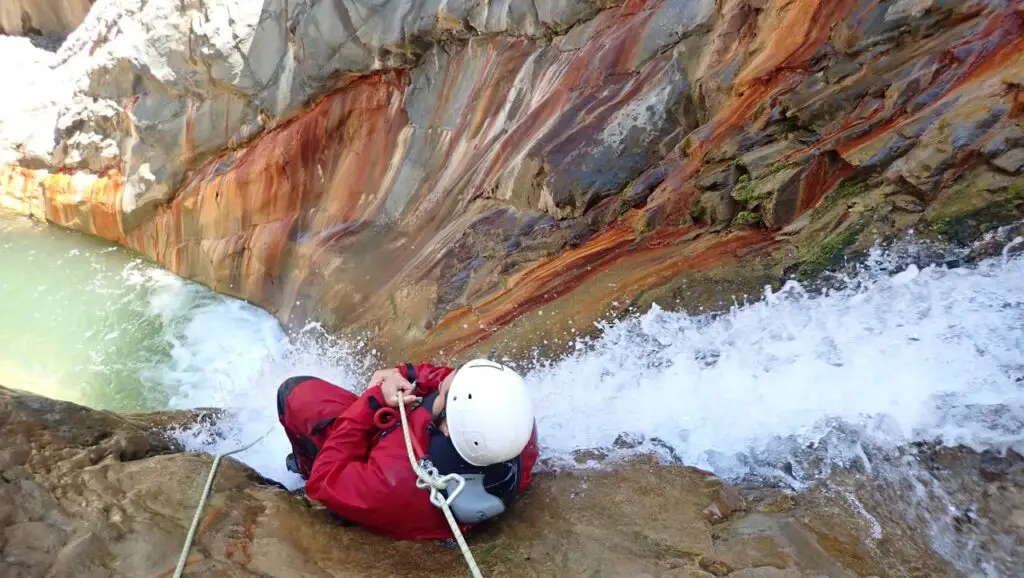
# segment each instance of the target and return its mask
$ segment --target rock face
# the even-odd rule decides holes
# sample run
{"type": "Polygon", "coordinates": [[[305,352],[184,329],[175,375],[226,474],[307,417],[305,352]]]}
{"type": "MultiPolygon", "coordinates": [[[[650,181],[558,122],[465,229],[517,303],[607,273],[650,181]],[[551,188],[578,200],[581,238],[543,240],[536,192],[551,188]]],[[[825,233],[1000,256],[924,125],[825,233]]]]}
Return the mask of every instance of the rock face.
{"type": "Polygon", "coordinates": [[[19,35],[29,35],[62,36],[74,30],[85,18],[94,0],[6,0],[0,8],[0,34],[19,35]]]}
{"type": "Polygon", "coordinates": [[[604,314],[653,302],[685,307],[722,305],[791,273],[811,276],[879,238],[891,238],[912,227],[961,241],[1024,215],[1019,163],[1024,145],[1024,5],[1019,1],[732,0],[449,1],[268,0],[263,2],[176,0],[98,0],[81,26],[26,82],[54,88],[43,101],[27,98],[5,114],[25,120],[1,126],[0,196],[6,206],[124,244],[213,289],[249,299],[294,324],[316,319],[336,330],[366,331],[388,357],[450,354],[565,340],[568,319],[582,329],[604,314]]]}
{"type": "MultiPolygon", "coordinates": [[[[499,523],[472,533],[468,539],[485,576],[652,576],[697,577],[727,575],[738,577],[955,576],[949,565],[915,541],[915,532],[885,522],[877,530],[845,500],[823,494],[796,496],[765,490],[743,493],[698,470],[656,465],[640,459],[614,472],[568,472],[540,475],[535,486],[499,523]]],[[[211,465],[210,456],[182,453],[141,418],[128,418],[0,388],[0,574],[6,577],[170,577],[211,465]]],[[[391,542],[355,527],[340,527],[302,497],[277,488],[229,457],[222,463],[190,556],[186,576],[466,576],[462,555],[432,543],[391,542]]]]}

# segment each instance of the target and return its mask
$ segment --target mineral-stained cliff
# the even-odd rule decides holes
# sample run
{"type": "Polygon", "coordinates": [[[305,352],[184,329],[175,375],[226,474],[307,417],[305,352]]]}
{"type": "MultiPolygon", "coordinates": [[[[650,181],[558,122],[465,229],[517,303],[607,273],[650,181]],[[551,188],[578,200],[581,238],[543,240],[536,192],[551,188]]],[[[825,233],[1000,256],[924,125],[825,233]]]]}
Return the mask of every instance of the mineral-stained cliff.
{"type": "Polygon", "coordinates": [[[733,0],[449,1],[266,0],[261,3],[187,0],[98,0],[85,21],[44,65],[21,76],[51,89],[43,99],[24,98],[15,121],[1,126],[3,204],[129,246],[186,276],[261,305],[288,322],[318,319],[337,329],[367,329],[391,353],[463,352],[517,341],[524,346],[565,338],[566,327],[584,328],[606,312],[657,302],[685,308],[721,304],[792,274],[813,275],[848,253],[913,227],[960,241],[1024,214],[1024,0],[733,0]]]}
{"type": "MultiPolygon", "coordinates": [[[[897,520],[865,518],[852,501],[815,491],[795,496],[770,490],[740,491],[699,470],[637,461],[613,473],[580,471],[540,475],[535,485],[497,525],[470,533],[470,545],[485,576],[622,576],[772,578],[879,576],[955,576],[951,566],[921,544],[923,536],[897,520]]],[[[211,464],[211,457],[185,453],[140,416],[125,417],[0,388],[0,575],[11,578],[146,578],[171,576],[211,464]]],[[[393,576],[434,578],[469,575],[459,552],[431,543],[393,542],[354,527],[341,527],[306,499],[275,486],[229,457],[221,465],[187,562],[187,576],[261,577],[393,576]]]]}

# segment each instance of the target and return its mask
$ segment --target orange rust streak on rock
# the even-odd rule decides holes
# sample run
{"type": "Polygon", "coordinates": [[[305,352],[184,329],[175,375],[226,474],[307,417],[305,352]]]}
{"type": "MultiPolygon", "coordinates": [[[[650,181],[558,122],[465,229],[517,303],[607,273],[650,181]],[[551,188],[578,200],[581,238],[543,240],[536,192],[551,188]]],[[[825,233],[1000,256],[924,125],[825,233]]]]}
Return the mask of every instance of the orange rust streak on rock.
{"type": "MultiPolygon", "coordinates": [[[[1003,72],[1010,62],[1024,58],[1024,36],[1010,43],[983,60],[968,74],[962,79],[954,83],[951,92],[956,90],[963,86],[974,82],[995,73],[1003,72]]],[[[1017,25],[1016,34],[1021,34],[1021,26],[1017,25]]]]}
{"type": "Polygon", "coordinates": [[[675,245],[682,238],[692,235],[695,231],[707,229],[707,226],[701,226],[691,225],[675,229],[667,229],[665,228],[657,229],[650,233],[644,238],[642,248],[639,249],[640,252],[649,251],[675,245]]]}
{"type": "Polygon", "coordinates": [[[796,213],[797,217],[816,205],[822,199],[826,192],[832,189],[843,179],[853,173],[855,169],[847,163],[843,163],[838,169],[829,173],[828,160],[823,156],[817,156],[807,170],[800,186],[800,195],[796,213]]]}
{"type": "Polygon", "coordinates": [[[683,175],[675,178],[681,182],[689,178],[702,161],[704,154],[724,136],[750,119],[750,115],[770,94],[794,80],[794,71],[802,69],[820,45],[827,41],[833,24],[847,15],[854,3],[850,0],[798,0],[789,6],[783,22],[772,33],[771,40],[755,59],[740,72],[734,85],[733,97],[713,121],[711,133],[698,145],[683,175]]]}
{"type": "MultiPolygon", "coordinates": [[[[1003,72],[1012,61],[1022,58],[1024,54],[1024,38],[1019,38],[977,62],[968,73],[951,85],[948,91],[930,105],[908,117],[896,117],[869,133],[842,143],[836,147],[838,153],[845,155],[907,123],[912,122],[931,112],[934,108],[951,96],[957,94],[966,87],[981,81],[995,74],[1003,72]]],[[[981,35],[986,31],[990,34],[997,33],[1000,25],[1007,27],[1014,27],[1015,34],[1019,36],[1021,32],[1020,18],[1007,10],[990,18],[981,35]]],[[[862,123],[870,120],[874,115],[821,138],[821,142],[825,143],[862,123]]],[[[970,41],[978,41],[979,35],[969,37],[970,41]]]]}
{"type": "Polygon", "coordinates": [[[208,506],[201,521],[195,538],[197,540],[205,534],[220,515],[223,512],[224,508],[219,506],[208,506]]]}
{"type": "Polygon", "coordinates": [[[463,344],[467,347],[483,339],[487,335],[477,326],[500,327],[525,313],[570,291],[578,284],[600,271],[600,267],[635,239],[635,232],[624,227],[616,227],[603,232],[582,247],[566,251],[557,257],[538,264],[511,281],[512,286],[477,305],[459,308],[448,315],[429,332],[436,335],[451,331],[457,335],[468,333],[466,338],[454,337],[453,340],[471,339],[472,343],[463,344]],[[469,325],[469,331],[463,330],[462,325],[469,325]]]}
{"type": "Polygon", "coordinates": [[[497,47],[496,42],[500,42],[500,38],[495,38],[488,46],[488,56],[481,67],[481,72],[475,80],[468,94],[475,95],[481,95],[480,99],[465,122],[459,124],[449,146],[449,156],[453,152],[458,143],[464,140],[471,140],[479,137],[484,127],[488,122],[492,120],[505,101],[510,84],[503,82],[504,78],[515,79],[511,70],[506,70],[504,74],[492,70],[492,67],[509,68],[510,61],[497,55],[497,47]],[[495,90],[504,83],[505,91],[495,90]],[[484,82],[488,82],[488,87],[484,88],[484,82]]]}
{"type": "Polygon", "coordinates": [[[712,148],[727,134],[740,127],[749,120],[752,113],[775,89],[775,84],[771,82],[757,82],[748,86],[744,92],[737,98],[731,99],[727,105],[716,117],[712,125],[712,130],[708,138],[699,144],[696,149],[697,153],[692,155],[690,161],[694,169],[698,168],[706,152],[712,148]]]}
{"type": "MultiPolygon", "coordinates": [[[[600,14],[595,21],[593,39],[579,49],[566,53],[559,58],[560,63],[547,65],[548,74],[559,71],[554,80],[545,76],[538,80],[543,95],[525,114],[508,133],[490,141],[479,143],[486,152],[476,161],[480,166],[472,178],[476,189],[486,189],[493,186],[494,181],[513,162],[513,158],[521,155],[533,144],[544,125],[558,119],[560,114],[581,89],[597,92],[598,87],[608,84],[609,76],[629,70],[629,61],[654,13],[650,10],[641,11],[643,2],[631,7],[627,6],[600,14]]],[[[502,79],[490,73],[487,78],[499,88],[487,89],[483,103],[475,108],[476,112],[461,123],[455,135],[468,134],[475,135],[482,120],[476,120],[487,105],[487,95],[498,93],[503,87],[502,79]],[[467,123],[473,123],[468,129],[461,126],[467,123]]],[[[633,87],[616,98],[615,103],[627,100],[643,88],[642,82],[637,82],[633,87]]],[[[524,52],[511,57],[516,66],[521,67],[528,53],[524,52]]],[[[505,67],[509,56],[503,55],[497,66],[505,67]]],[[[548,147],[557,145],[559,139],[545,139],[548,147]]],[[[502,104],[508,94],[506,89],[500,92],[502,104]]],[[[604,111],[588,109],[589,113],[596,114],[604,111]]],[[[458,140],[453,137],[451,146],[455,146],[458,140]]]]}
{"type": "Polygon", "coordinates": [[[40,182],[43,175],[39,172],[11,165],[3,164],[0,168],[0,178],[3,182],[3,187],[0,191],[0,202],[4,207],[14,210],[20,214],[31,215],[41,219],[45,218],[45,209],[40,188],[40,182]]]}
{"type": "Polygon", "coordinates": [[[658,188],[670,191],[678,191],[699,171],[705,155],[725,136],[748,121],[752,112],[776,88],[771,84],[760,81],[749,86],[747,90],[738,97],[730,100],[709,125],[710,131],[707,136],[698,140],[690,150],[689,156],[681,166],[672,171],[658,188]]]}
{"type": "MultiPolygon", "coordinates": [[[[910,117],[894,117],[876,129],[862,136],[849,140],[843,142],[834,148],[839,154],[844,156],[883,135],[887,134],[911,120],[916,118],[920,115],[915,115],[910,117]]],[[[821,149],[823,144],[839,138],[851,129],[871,120],[873,116],[861,120],[823,137],[819,144],[807,148],[812,149],[821,149]]]]}
{"type": "Polygon", "coordinates": [[[350,222],[372,218],[387,195],[378,185],[385,180],[399,133],[407,124],[403,107],[395,106],[409,80],[406,71],[393,71],[360,76],[341,89],[316,101],[305,113],[296,115],[237,150],[213,158],[191,173],[173,201],[157,210],[157,214],[126,239],[127,244],[180,274],[199,280],[219,291],[242,296],[266,306],[276,301],[270,285],[284,267],[305,272],[304,263],[291,262],[285,255],[291,239],[311,232],[311,248],[336,238],[331,232],[350,222]]]}
{"type": "Polygon", "coordinates": [[[677,190],[695,175],[702,163],[705,155],[724,137],[750,120],[751,113],[774,92],[793,87],[800,74],[794,71],[804,66],[821,44],[827,41],[833,24],[847,15],[854,5],[853,0],[798,0],[789,6],[784,20],[772,34],[771,41],[738,76],[734,86],[733,97],[708,125],[692,148],[688,160],[669,175],[661,186],[670,190],[677,190]]]}
{"type": "MultiPolygon", "coordinates": [[[[619,286],[616,293],[628,295],[664,283],[685,271],[705,270],[714,267],[739,261],[738,252],[744,249],[760,246],[759,251],[779,243],[773,240],[773,232],[766,230],[752,230],[731,235],[724,238],[714,240],[704,246],[699,241],[686,248],[688,253],[694,254],[692,258],[672,258],[658,259],[655,265],[649,268],[639,269],[633,273],[633,283],[625,287],[619,286]]],[[[606,299],[614,296],[608,295],[606,299]]]]}
{"type": "Polygon", "coordinates": [[[83,231],[108,240],[119,242],[125,238],[120,217],[120,205],[124,182],[120,172],[113,168],[98,175],[82,172],[61,171],[51,173],[47,171],[30,169],[7,165],[0,169],[0,175],[4,178],[7,195],[19,198],[31,198],[39,194],[43,203],[43,215],[38,215],[58,225],[83,231]]]}
{"type": "Polygon", "coordinates": [[[480,173],[486,176],[500,174],[501,168],[509,166],[511,158],[521,152],[525,144],[537,134],[538,125],[543,125],[546,121],[558,117],[557,112],[564,108],[573,90],[577,89],[583,83],[589,64],[589,59],[576,56],[571,59],[555,85],[553,85],[543,99],[529,109],[524,116],[509,132],[494,144],[493,152],[483,159],[484,165],[480,173]]]}
{"type": "Polygon", "coordinates": [[[108,171],[108,176],[99,180],[93,190],[94,194],[90,206],[92,230],[94,234],[112,241],[123,241],[124,230],[121,222],[121,204],[123,192],[123,180],[119,174],[113,175],[108,171]]]}
{"type": "Polygon", "coordinates": [[[630,272],[625,286],[621,283],[614,289],[602,291],[596,301],[608,301],[614,298],[629,295],[664,282],[683,271],[704,269],[739,259],[735,253],[741,249],[772,242],[772,232],[761,230],[740,233],[721,239],[715,239],[709,243],[694,242],[682,249],[692,257],[680,257],[678,242],[693,229],[654,233],[657,241],[638,247],[633,245],[634,235],[631,230],[611,229],[601,238],[596,238],[591,242],[603,250],[596,251],[591,243],[543,263],[520,275],[514,286],[492,297],[479,306],[462,308],[451,313],[429,332],[429,339],[448,354],[455,355],[489,337],[488,328],[502,326],[530,311],[567,295],[621,259],[639,262],[652,255],[660,256],[651,267],[640,265],[630,272]]]}
{"type": "Polygon", "coordinates": [[[628,0],[619,8],[619,14],[628,15],[632,15],[648,7],[648,0],[628,0]]]}
{"type": "Polygon", "coordinates": [[[246,518],[243,530],[244,541],[242,545],[243,552],[246,557],[246,561],[242,564],[247,565],[252,561],[252,557],[251,550],[254,538],[254,529],[257,519],[255,515],[249,515],[246,518]]]}
{"type": "Polygon", "coordinates": [[[1018,88],[1012,92],[1011,109],[1008,115],[1009,118],[1016,119],[1024,118],[1024,90],[1018,88]]]}
{"type": "Polygon", "coordinates": [[[852,0],[797,0],[788,6],[785,18],[776,29],[770,31],[771,40],[752,62],[741,72],[736,81],[737,86],[742,87],[754,81],[771,77],[781,68],[799,69],[805,66],[819,46],[827,40],[835,23],[845,17],[855,4],[852,0]]]}

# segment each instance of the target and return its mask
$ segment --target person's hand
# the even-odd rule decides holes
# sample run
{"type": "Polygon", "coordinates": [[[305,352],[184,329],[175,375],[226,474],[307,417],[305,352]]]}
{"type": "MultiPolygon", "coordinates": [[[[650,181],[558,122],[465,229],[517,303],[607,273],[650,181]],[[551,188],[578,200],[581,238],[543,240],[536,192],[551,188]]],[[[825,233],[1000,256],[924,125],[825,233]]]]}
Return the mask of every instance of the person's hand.
{"type": "Polygon", "coordinates": [[[419,400],[416,396],[412,394],[414,387],[408,380],[404,378],[396,368],[389,368],[391,369],[380,370],[374,373],[370,381],[370,388],[379,385],[386,404],[391,407],[397,407],[398,403],[397,399],[399,392],[403,392],[403,404],[409,404],[419,400]]]}
{"type": "Polygon", "coordinates": [[[457,371],[453,371],[443,380],[439,387],[440,396],[443,400],[446,398],[448,390],[450,389],[451,384],[455,377],[457,371]]]}

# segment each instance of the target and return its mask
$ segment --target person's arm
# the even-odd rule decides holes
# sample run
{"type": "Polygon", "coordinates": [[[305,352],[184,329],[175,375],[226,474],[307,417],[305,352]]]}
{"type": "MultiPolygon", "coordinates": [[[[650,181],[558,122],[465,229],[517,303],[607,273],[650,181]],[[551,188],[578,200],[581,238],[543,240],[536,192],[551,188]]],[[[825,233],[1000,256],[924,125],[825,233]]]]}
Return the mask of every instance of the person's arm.
{"type": "Polygon", "coordinates": [[[400,375],[410,382],[416,381],[416,394],[423,397],[437,390],[445,379],[456,370],[446,366],[439,366],[426,363],[422,363],[418,365],[406,364],[402,364],[396,367],[400,375]]]}
{"type": "Polygon", "coordinates": [[[388,494],[393,488],[369,455],[370,442],[377,429],[374,424],[374,413],[371,407],[371,399],[383,406],[383,397],[378,386],[368,390],[339,417],[326,441],[317,455],[305,487],[307,496],[322,503],[327,508],[341,517],[358,524],[372,523],[376,511],[386,506],[388,494]]]}

